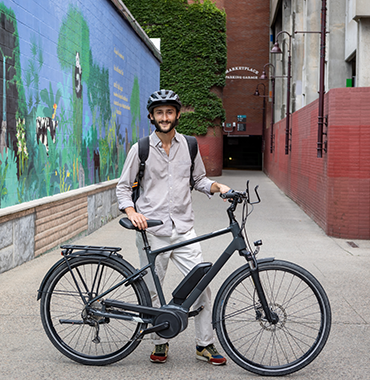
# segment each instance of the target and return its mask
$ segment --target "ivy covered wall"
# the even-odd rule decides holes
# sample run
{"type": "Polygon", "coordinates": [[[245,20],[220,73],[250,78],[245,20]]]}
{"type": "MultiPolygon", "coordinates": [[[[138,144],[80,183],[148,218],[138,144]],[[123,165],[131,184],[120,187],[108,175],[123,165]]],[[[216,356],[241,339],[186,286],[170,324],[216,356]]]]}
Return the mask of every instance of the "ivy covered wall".
{"type": "Polygon", "coordinates": [[[159,61],[109,0],[72,0],[68,1],[46,0],[31,1],[3,0],[0,4],[0,114],[1,121],[0,140],[0,208],[13,205],[119,177],[128,150],[139,138],[149,133],[150,125],[146,115],[146,103],[148,95],[159,88],[159,61]]]}
{"type": "Polygon", "coordinates": [[[224,11],[218,9],[211,0],[195,1],[189,4],[187,0],[124,0],[125,4],[150,38],[161,38],[161,52],[163,60],[161,67],[161,88],[171,89],[178,93],[184,106],[184,111],[182,115],[178,129],[182,133],[199,135],[207,133],[207,128],[214,125],[215,120],[221,123],[225,118],[225,113],[220,97],[216,95],[225,85],[225,75],[227,59],[226,38],[226,16],[224,11]]]}

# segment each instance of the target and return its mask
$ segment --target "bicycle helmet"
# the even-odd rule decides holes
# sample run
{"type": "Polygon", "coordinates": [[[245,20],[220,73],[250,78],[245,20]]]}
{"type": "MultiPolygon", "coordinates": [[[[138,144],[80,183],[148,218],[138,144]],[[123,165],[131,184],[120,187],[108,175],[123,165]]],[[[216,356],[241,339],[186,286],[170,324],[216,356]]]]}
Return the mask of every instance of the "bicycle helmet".
{"type": "Polygon", "coordinates": [[[153,109],[156,107],[163,105],[170,105],[174,106],[177,110],[179,112],[181,108],[182,105],[179,99],[178,95],[171,90],[166,90],[162,89],[162,90],[154,92],[155,93],[151,94],[148,100],[147,107],[149,113],[152,113],[153,109]]]}

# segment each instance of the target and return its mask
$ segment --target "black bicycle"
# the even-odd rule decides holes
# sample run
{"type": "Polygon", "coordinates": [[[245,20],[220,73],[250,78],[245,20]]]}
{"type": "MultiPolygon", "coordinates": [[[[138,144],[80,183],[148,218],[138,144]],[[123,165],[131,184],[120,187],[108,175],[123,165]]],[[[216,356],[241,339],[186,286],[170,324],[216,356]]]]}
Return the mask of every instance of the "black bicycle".
{"type": "MultiPolygon", "coordinates": [[[[262,242],[256,241],[253,250],[246,235],[246,223],[249,213],[249,207],[261,201],[255,187],[256,201],[251,202],[248,184],[245,192],[231,191],[221,196],[232,203],[227,210],[230,224],[227,228],[152,251],[148,243],[146,232],[141,231],[149,264],[140,269],[134,269],[118,252],[122,248],[72,245],[63,245],[62,258],[48,271],[38,290],[42,322],[47,335],[57,349],[72,360],[89,365],[106,365],[123,359],[135,349],[146,334],[155,332],[162,338],[173,338],[186,329],[189,319],[202,311],[202,307],[191,311],[191,307],[203,291],[235,252],[246,259],[246,263],[229,276],[219,290],[214,302],[212,323],[223,349],[232,360],[246,370],[265,376],[280,376],[298,371],[313,361],[319,354],[327,342],[331,325],[331,311],[328,297],[319,282],[308,271],[293,263],[272,258],[255,259],[262,242]],[[214,264],[206,262],[196,265],[172,292],[172,301],[166,303],[162,288],[154,269],[156,256],[163,252],[228,233],[232,234],[232,241],[214,264]],[[143,278],[148,272],[152,273],[161,305],[160,309],[152,307],[150,295],[143,278]],[[242,221],[239,226],[234,214],[239,203],[243,204],[242,221]]],[[[119,223],[127,229],[136,229],[127,218],[122,218],[119,223]]],[[[163,222],[151,219],[147,225],[156,226],[163,222]]]]}

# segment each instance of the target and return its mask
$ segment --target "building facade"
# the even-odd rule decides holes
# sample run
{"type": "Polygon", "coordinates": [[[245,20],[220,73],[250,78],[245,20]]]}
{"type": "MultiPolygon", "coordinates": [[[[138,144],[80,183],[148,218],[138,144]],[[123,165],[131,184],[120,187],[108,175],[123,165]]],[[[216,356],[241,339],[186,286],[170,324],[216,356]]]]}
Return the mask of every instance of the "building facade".
{"type": "Polygon", "coordinates": [[[262,152],[264,148],[263,138],[264,130],[270,125],[271,93],[267,82],[259,79],[265,65],[269,59],[269,0],[216,0],[216,6],[225,9],[227,20],[227,60],[226,85],[223,91],[223,104],[226,111],[226,120],[223,126],[223,168],[262,169],[262,152]],[[260,96],[255,96],[257,87],[260,96]]]}
{"type": "MultiPolygon", "coordinates": [[[[279,32],[283,32],[278,39],[283,54],[270,54],[270,61],[275,67],[276,82],[275,91],[275,121],[279,121],[286,116],[287,102],[287,79],[280,76],[287,76],[289,44],[291,48],[291,82],[290,111],[294,112],[307,105],[319,98],[321,38],[321,17],[323,0],[271,0],[270,20],[271,34],[271,49],[279,32]]],[[[370,87],[370,72],[368,64],[370,57],[370,2],[366,0],[325,0],[326,6],[326,41],[324,75],[325,93],[333,88],[354,87],[370,87]]]]}
{"type": "Polygon", "coordinates": [[[264,155],[264,172],[291,198],[329,235],[349,239],[370,239],[370,83],[369,79],[370,71],[368,63],[370,40],[370,3],[365,0],[272,0],[270,17],[271,37],[271,50],[279,53],[270,54],[270,61],[275,70],[269,70],[269,80],[275,82],[275,122],[272,132],[272,145],[268,139],[264,155]],[[326,11],[326,23],[321,23],[322,18],[326,11]]]}

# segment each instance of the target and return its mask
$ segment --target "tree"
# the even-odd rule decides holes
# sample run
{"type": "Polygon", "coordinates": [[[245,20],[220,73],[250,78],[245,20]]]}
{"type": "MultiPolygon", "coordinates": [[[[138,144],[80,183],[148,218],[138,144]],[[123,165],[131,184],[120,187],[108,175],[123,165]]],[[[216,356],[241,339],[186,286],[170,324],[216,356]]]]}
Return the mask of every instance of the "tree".
{"type": "Polygon", "coordinates": [[[80,150],[82,139],[83,111],[83,81],[86,85],[89,81],[90,69],[90,47],[89,28],[80,11],[72,5],[70,5],[66,16],[63,20],[59,33],[57,51],[59,62],[63,70],[71,72],[73,80],[73,124],[74,138],[79,151],[80,150]]]}

